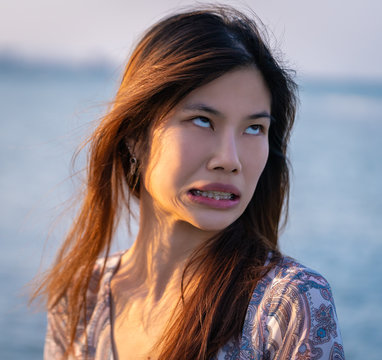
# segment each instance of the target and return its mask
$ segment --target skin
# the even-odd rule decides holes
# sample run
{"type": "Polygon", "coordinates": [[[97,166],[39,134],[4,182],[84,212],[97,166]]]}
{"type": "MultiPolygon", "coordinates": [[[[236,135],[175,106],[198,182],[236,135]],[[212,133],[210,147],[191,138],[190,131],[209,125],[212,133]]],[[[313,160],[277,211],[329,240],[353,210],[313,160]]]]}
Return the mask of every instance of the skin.
{"type": "Polygon", "coordinates": [[[227,227],[243,213],[253,194],[268,157],[268,133],[270,122],[271,97],[260,72],[252,66],[234,70],[193,91],[170,112],[159,126],[153,130],[150,141],[150,153],[142,173],[143,184],[140,196],[140,222],[138,236],[132,248],[123,255],[120,266],[112,280],[112,313],[114,349],[119,359],[156,359],[160,352],[153,346],[160,338],[177,305],[180,295],[180,283],[185,264],[193,250],[213,235],[227,227]],[[190,194],[191,189],[197,189],[212,183],[234,185],[241,195],[224,208],[215,207],[214,202],[198,203],[190,194]]]}

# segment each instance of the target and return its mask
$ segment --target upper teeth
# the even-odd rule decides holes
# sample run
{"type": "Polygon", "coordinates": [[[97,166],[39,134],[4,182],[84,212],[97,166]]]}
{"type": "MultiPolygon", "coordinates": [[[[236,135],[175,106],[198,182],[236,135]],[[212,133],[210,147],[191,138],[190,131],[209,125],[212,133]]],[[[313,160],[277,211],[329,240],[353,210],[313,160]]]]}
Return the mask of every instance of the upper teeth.
{"type": "Polygon", "coordinates": [[[195,190],[194,192],[196,196],[201,196],[215,199],[216,200],[227,200],[232,199],[233,194],[225,192],[217,191],[205,191],[195,190]]]}

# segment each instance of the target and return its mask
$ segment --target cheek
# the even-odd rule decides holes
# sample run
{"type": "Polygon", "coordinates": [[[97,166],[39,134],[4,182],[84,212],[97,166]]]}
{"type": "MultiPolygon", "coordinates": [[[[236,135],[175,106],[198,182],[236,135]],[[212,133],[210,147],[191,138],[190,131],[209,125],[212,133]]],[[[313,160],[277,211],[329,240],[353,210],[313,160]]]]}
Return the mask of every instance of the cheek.
{"type": "Polygon", "coordinates": [[[262,150],[261,157],[262,161],[261,162],[261,171],[260,176],[267,163],[269,154],[269,145],[268,140],[267,140],[262,150]]]}
{"type": "Polygon", "coordinates": [[[261,175],[266,165],[268,159],[269,149],[268,142],[266,142],[255,148],[255,150],[250,153],[253,155],[248,157],[248,180],[252,183],[253,187],[253,192],[261,175]]]}
{"type": "Polygon", "coordinates": [[[144,179],[146,188],[150,191],[158,191],[159,186],[164,191],[171,191],[171,188],[181,185],[182,179],[187,174],[189,169],[193,167],[192,163],[195,157],[194,155],[197,148],[194,143],[191,142],[183,136],[181,132],[175,131],[168,131],[154,138],[151,147],[147,168],[144,172],[144,179]]]}

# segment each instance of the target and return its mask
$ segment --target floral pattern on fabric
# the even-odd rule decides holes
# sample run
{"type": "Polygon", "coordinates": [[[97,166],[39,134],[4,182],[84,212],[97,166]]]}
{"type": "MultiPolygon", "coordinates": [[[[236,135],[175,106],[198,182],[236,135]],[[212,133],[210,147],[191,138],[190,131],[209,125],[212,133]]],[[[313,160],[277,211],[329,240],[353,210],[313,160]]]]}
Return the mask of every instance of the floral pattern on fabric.
{"type": "MultiPolygon", "coordinates": [[[[345,358],[334,302],[329,284],[321,275],[303,266],[292,259],[285,257],[256,286],[247,310],[241,337],[237,340],[233,339],[223,346],[213,360],[282,360],[286,359],[307,360],[341,360],[345,358]]],[[[105,270],[101,278],[102,259],[97,261],[88,291],[87,308],[87,326],[85,330],[83,320],[78,327],[78,335],[74,345],[75,355],[70,359],[84,359],[87,351],[89,360],[114,360],[111,330],[111,313],[110,282],[119,264],[122,252],[108,258],[105,270]],[[85,339],[85,331],[88,338],[87,345],[85,339]]],[[[44,355],[44,360],[59,359],[65,352],[67,341],[65,333],[67,316],[65,299],[63,299],[48,314],[48,323],[44,355]]]]}

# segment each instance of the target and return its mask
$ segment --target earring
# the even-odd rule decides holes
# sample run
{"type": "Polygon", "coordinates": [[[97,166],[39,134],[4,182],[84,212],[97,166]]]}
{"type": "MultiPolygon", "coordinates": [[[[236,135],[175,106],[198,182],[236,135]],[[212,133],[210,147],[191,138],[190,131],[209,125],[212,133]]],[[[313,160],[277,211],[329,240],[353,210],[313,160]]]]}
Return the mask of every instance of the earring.
{"type": "Polygon", "coordinates": [[[130,160],[129,158],[130,163],[130,167],[129,174],[131,177],[134,176],[137,170],[137,160],[134,153],[131,150],[130,146],[128,146],[128,150],[130,155],[130,160]]]}

